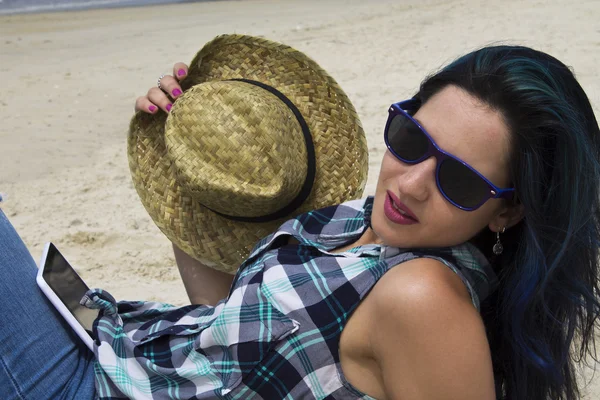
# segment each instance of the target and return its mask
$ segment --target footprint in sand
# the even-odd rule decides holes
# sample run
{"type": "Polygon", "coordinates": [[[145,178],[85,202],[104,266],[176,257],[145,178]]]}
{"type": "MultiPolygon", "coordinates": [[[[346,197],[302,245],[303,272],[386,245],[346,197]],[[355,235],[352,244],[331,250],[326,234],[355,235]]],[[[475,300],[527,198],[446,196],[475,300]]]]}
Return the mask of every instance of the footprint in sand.
{"type": "Polygon", "coordinates": [[[59,243],[67,245],[73,245],[96,248],[100,248],[112,243],[119,241],[119,235],[115,234],[107,234],[102,232],[86,231],[77,231],[77,232],[64,235],[58,242],[59,243]]]}

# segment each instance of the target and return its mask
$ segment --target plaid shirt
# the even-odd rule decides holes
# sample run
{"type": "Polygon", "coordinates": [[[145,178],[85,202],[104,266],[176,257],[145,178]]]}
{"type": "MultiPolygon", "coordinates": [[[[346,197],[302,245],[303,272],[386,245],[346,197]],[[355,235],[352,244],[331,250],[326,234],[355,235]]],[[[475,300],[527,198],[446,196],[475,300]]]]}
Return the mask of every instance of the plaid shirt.
{"type": "Polygon", "coordinates": [[[475,307],[496,285],[496,276],[482,254],[469,244],[451,248],[407,250],[377,245],[355,247],[343,253],[331,253],[334,249],[357,240],[369,224],[373,197],[306,213],[286,222],[276,232],[261,240],[238,271],[228,297],[215,306],[195,305],[179,307],[153,302],[116,302],[110,294],[98,289],[90,290],[81,302],[89,307],[103,310],[94,324],[97,396],[102,399],[132,398],[143,399],[371,399],[347,383],[340,367],[338,346],[341,333],[352,312],[381,276],[393,266],[416,257],[437,258],[459,275],[468,289],[475,307]],[[286,244],[291,235],[300,244],[286,244]]]}

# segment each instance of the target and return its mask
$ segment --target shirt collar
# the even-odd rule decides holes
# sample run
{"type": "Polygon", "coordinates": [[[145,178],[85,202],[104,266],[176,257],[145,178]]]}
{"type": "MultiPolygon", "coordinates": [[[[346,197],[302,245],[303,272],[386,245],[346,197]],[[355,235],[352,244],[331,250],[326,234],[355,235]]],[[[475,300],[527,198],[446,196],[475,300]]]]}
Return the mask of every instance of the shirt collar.
{"type": "Polygon", "coordinates": [[[469,280],[474,286],[478,286],[484,293],[483,297],[497,288],[498,279],[489,262],[480,250],[470,243],[444,248],[431,248],[407,249],[390,246],[373,244],[358,246],[342,253],[330,253],[335,249],[351,243],[359,239],[366,229],[371,226],[371,219],[374,197],[370,196],[364,199],[352,201],[303,214],[286,222],[275,232],[259,242],[251,254],[249,259],[267,249],[279,238],[284,235],[292,236],[301,244],[311,246],[325,253],[337,256],[355,257],[366,256],[378,257],[381,261],[389,259],[401,253],[408,252],[435,255],[452,262],[469,280]]]}

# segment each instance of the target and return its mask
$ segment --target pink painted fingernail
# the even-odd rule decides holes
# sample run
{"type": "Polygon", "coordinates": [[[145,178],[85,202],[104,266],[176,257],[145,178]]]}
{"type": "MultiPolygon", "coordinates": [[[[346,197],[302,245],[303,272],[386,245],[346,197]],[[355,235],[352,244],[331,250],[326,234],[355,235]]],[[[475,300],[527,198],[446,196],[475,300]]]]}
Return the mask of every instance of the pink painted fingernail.
{"type": "Polygon", "coordinates": [[[169,103],[166,107],[167,111],[170,111],[172,107],[171,103],[170,105],[169,103]]]}
{"type": "Polygon", "coordinates": [[[173,90],[172,94],[177,97],[177,96],[181,95],[182,92],[180,91],[182,90],[176,89],[174,90],[173,90]]]}
{"type": "Polygon", "coordinates": [[[153,105],[151,105],[150,107],[149,105],[149,110],[152,112],[156,111],[157,107],[153,105]]]}
{"type": "Polygon", "coordinates": [[[182,76],[186,74],[186,73],[185,69],[179,69],[178,72],[178,76],[182,76]]]}

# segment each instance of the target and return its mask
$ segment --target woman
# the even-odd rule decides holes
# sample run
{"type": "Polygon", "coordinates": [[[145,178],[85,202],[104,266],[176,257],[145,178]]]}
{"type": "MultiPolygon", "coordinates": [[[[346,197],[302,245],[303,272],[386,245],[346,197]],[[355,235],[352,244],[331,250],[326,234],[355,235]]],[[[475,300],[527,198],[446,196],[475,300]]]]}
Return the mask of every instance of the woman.
{"type": "MultiPolygon", "coordinates": [[[[202,342],[202,333],[180,346],[197,345],[187,356],[217,357],[224,365],[203,372],[208,381],[198,385],[215,389],[190,395],[183,375],[170,375],[172,387],[162,382],[162,393],[171,397],[246,398],[257,394],[262,398],[495,399],[576,399],[580,393],[575,379],[575,362],[594,350],[594,324],[600,311],[598,279],[598,227],[599,129],[587,97],[569,69],[551,56],[524,47],[496,46],[469,53],[424,80],[413,99],[392,105],[384,137],[388,146],[382,164],[374,198],[333,207],[293,219],[259,245],[234,278],[231,290],[229,277],[217,273],[203,282],[213,290],[202,301],[211,304],[224,297],[215,307],[178,309],[199,320],[227,307],[242,287],[249,293],[259,284],[252,300],[274,315],[264,327],[259,320],[252,330],[266,330],[273,338],[265,343],[253,339],[234,342],[243,352],[231,348],[228,341],[210,346],[202,342]],[[299,299],[316,298],[318,307],[308,306],[306,300],[300,309],[279,302],[272,278],[276,270],[288,277],[312,262],[311,277],[320,273],[318,291],[297,293],[299,299]],[[360,284],[349,285],[352,266],[367,259],[386,261],[381,268],[367,269],[360,284]],[[311,352],[306,337],[319,330],[319,352],[311,352]],[[239,357],[234,364],[225,364],[224,354],[239,357]],[[329,320],[332,308],[339,308],[338,319],[329,320]],[[337,371],[343,387],[333,387],[337,371]],[[311,232],[315,227],[333,240],[311,232]],[[570,351],[575,338],[579,346],[570,351]]],[[[29,312],[41,309],[43,304],[27,288],[35,286],[32,278],[17,277],[16,269],[29,267],[24,248],[3,215],[0,264],[21,293],[2,296],[2,301],[29,312]]],[[[46,391],[64,385],[65,392],[92,394],[80,387],[90,383],[89,357],[77,353],[66,336],[56,346],[70,358],[69,373],[42,382],[46,391]]],[[[177,369],[170,352],[174,343],[167,335],[143,334],[137,338],[144,361],[177,369]]],[[[152,113],[170,111],[174,91],[179,88],[176,77],[163,77],[160,91],[155,89],[136,101],[136,109],[152,113]]],[[[142,392],[130,369],[120,383],[107,371],[113,383],[97,386],[100,398],[142,392]]],[[[3,358],[4,371],[0,383],[11,383],[8,399],[27,385],[3,358]]],[[[192,268],[203,268],[175,249],[184,276],[192,268]]],[[[35,366],[32,352],[42,351],[48,339],[21,352],[30,358],[27,368],[35,366]]],[[[144,318],[130,333],[156,327],[158,321],[144,318]]],[[[101,344],[115,350],[124,343],[103,335],[101,344]]],[[[54,371],[51,363],[34,368],[40,375],[54,371]]],[[[186,76],[187,66],[176,63],[174,75],[186,76]]],[[[162,379],[157,373],[150,385],[162,379]]],[[[217,329],[214,323],[201,329],[217,329]]],[[[27,333],[16,334],[21,342],[27,333]]],[[[304,287],[292,281],[293,288],[304,287]]]]}

